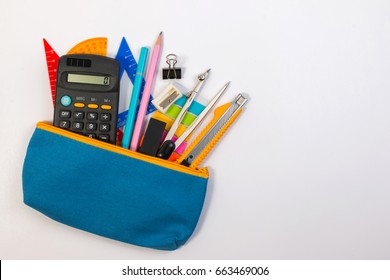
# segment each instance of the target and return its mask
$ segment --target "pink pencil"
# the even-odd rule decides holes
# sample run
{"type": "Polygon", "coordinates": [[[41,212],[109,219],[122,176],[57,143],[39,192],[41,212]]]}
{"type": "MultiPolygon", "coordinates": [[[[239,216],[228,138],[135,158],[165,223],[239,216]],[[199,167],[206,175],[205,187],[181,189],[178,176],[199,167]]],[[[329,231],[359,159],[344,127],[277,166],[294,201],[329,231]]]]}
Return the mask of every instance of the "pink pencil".
{"type": "Polygon", "coordinates": [[[138,148],[141,134],[144,123],[145,116],[151,93],[153,82],[156,75],[156,70],[160,55],[161,50],[162,32],[160,32],[153,49],[150,64],[146,77],[144,89],[140,103],[138,113],[131,140],[130,149],[135,152],[138,148]]]}

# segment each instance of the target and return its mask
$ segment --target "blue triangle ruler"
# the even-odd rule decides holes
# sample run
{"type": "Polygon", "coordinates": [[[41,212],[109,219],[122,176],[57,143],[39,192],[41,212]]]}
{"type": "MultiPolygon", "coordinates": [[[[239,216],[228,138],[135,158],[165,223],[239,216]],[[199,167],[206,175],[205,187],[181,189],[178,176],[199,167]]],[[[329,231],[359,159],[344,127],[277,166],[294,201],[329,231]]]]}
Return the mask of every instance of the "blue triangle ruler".
{"type": "MultiPolygon", "coordinates": [[[[120,62],[120,76],[121,78],[125,71],[133,84],[134,84],[134,81],[137,67],[137,63],[125,38],[123,37],[118,51],[115,58],[120,62]]],[[[122,128],[125,124],[127,115],[127,110],[118,114],[118,128],[122,128]]],[[[149,102],[147,110],[147,115],[157,110],[151,102],[153,99],[151,95],[149,102]]],[[[144,88],[145,80],[143,79],[141,90],[141,94],[144,88]]],[[[142,97],[142,93],[140,97],[142,97]]]]}

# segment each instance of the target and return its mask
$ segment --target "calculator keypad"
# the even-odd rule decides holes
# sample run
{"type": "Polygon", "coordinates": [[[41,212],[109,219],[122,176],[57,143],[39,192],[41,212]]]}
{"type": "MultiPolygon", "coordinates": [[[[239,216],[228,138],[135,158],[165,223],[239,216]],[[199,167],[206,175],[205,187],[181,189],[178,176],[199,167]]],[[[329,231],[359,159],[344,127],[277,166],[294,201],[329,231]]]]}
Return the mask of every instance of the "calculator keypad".
{"type": "MultiPolygon", "coordinates": [[[[112,117],[111,113],[103,112],[89,112],[91,111],[84,112],[79,110],[79,108],[84,108],[97,109],[99,106],[95,104],[88,104],[86,107],[84,103],[75,103],[74,106],[76,110],[72,112],[71,110],[60,110],[59,113],[60,122],[59,125],[61,128],[70,129],[76,132],[81,132],[85,129],[86,133],[83,134],[91,138],[98,139],[108,142],[110,142],[110,137],[109,133],[112,131],[109,122],[111,121],[112,117]]],[[[103,110],[107,112],[107,109],[103,110]]]]}

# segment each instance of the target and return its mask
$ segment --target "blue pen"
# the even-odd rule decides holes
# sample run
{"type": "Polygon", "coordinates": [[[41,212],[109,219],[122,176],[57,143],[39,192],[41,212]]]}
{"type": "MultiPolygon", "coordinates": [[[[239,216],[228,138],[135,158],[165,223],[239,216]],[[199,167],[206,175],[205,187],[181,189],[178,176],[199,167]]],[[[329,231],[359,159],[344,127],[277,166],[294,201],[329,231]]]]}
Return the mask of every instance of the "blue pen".
{"type": "Polygon", "coordinates": [[[131,138],[133,131],[136,115],[136,111],[139,99],[142,83],[144,73],[146,68],[148,51],[148,47],[142,47],[140,54],[133,87],[130,103],[129,105],[127,118],[122,141],[122,147],[128,149],[130,144],[131,138]]]}

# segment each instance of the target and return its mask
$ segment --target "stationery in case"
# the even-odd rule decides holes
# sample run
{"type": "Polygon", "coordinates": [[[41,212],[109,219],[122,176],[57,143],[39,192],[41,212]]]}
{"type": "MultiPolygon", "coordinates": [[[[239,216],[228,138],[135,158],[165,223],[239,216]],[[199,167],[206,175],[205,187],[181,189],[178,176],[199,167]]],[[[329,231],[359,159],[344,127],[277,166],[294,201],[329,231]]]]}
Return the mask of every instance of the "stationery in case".
{"type": "Polygon", "coordinates": [[[209,173],[207,168],[194,169],[171,162],[135,152],[114,145],[90,138],[41,122],[37,126],[29,143],[23,167],[23,181],[24,203],[57,221],[82,230],[113,239],[136,245],[165,250],[173,250],[184,244],[194,231],[202,209],[206,192],[209,173]]]}

